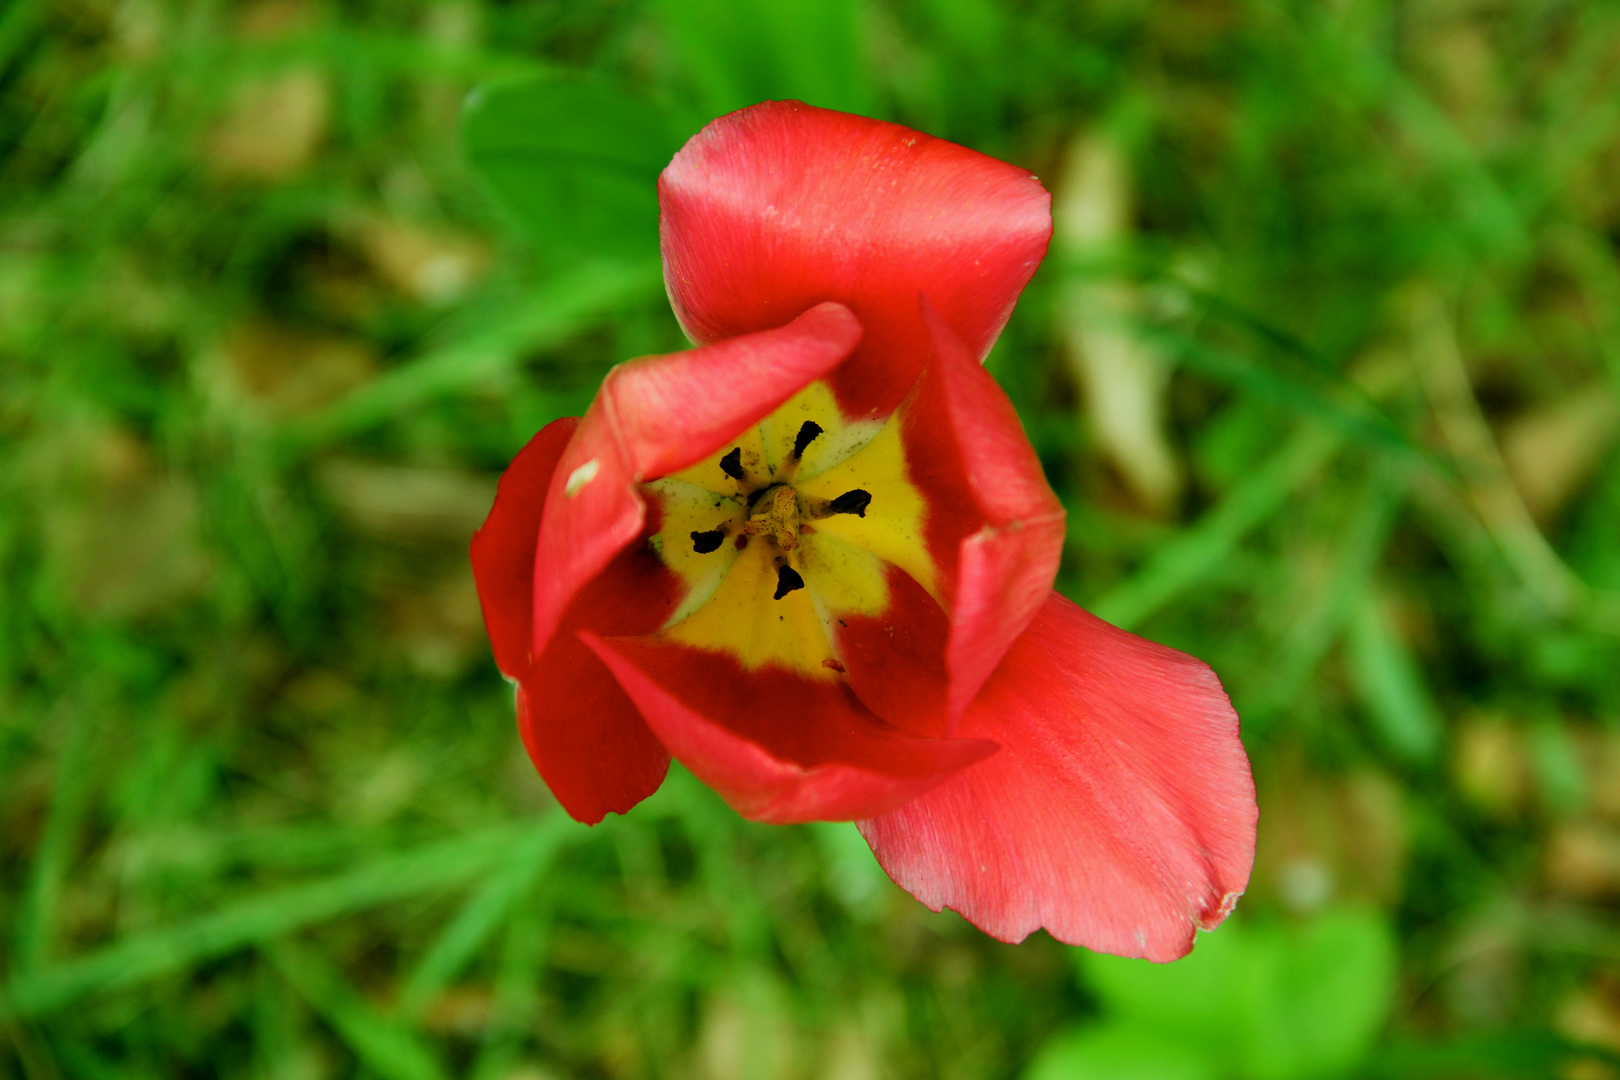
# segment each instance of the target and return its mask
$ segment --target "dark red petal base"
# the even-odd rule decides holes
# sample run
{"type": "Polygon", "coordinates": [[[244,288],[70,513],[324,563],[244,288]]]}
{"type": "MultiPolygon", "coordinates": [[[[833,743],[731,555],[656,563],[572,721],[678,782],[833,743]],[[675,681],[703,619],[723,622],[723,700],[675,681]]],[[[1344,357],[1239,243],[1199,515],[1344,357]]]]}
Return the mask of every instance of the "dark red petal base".
{"type": "MultiPolygon", "coordinates": [[[[536,546],[545,494],[562,453],[580,421],[566,417],[547,426],[522,449],[502,477],[491,514],[472,540],[471,556],[482,608],[498,666],[515,684],[518,727],[525,746],[542,778],[567,812],[578,820],[592,824],[611,812],[624,812],[659,788],[670,758],[608,670],[571,632],[556,636],[537,662],[530,657],[533,580],[536,546]]],[[[609,632],[640,633],[659,625],[674,605],[673,583],[662,565],[639,549],[621,554],[600,578],[588,586],[564,618],[565,625],[577,626],[589,616],[606,617],[609,632]]]]}
{"type": "Polygon", "coordinates": [[[584,633],[581,637],[607,664],[669,751],[746,818],[776,823],[816,820],[850,820],[894,809],[996,750],[994,743],[979,739],[918,739],[890,727],[868,712],[839,681],[813,681],[773,667],[747,673],[728,656],[682,646],[627,638],[606,640],[584,633]]]}

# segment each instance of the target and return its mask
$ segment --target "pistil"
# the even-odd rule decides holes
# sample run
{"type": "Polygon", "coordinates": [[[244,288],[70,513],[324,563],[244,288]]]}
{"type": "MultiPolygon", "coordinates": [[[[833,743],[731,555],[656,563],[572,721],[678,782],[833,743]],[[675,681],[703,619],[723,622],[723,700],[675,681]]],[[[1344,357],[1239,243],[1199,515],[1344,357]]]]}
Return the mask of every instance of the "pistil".
{"type": "Polygon", "coordinates": [[[763,493],[756,503],[754,511],[741,531],[748,535],[759,535],[768,538],[783,552],[790,552],[798,546],[799,518],[796,493],[788,486],[778,485],[763,493]]]}

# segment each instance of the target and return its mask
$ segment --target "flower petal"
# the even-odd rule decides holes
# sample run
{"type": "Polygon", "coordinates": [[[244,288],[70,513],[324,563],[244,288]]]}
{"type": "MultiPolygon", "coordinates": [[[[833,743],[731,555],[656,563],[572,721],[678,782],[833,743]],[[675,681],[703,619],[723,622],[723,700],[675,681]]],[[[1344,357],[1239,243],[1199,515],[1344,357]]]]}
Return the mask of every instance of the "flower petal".
{"type": "Polygon", "coordinates": [[[945,667],[946,645],[950,630],[948,618],[935,600],[914,579],[892,564],[885,568],[887,603],[883,610],[872,614],[849,612],[836,615],[835,639],[838,657],[846,668],[845,678],[864,706],[891,724],[911,734],[931,738],[946,736],[945,707],[947,683],[945,667]]]}
{"type": "Polygon", "coordinates": [[[918,739],[888,727],[871,714],[836,680],[815,681],[776,667],[747,671],[728,656],[687,647],[634,638],[603,639],[586,631],[579,636],[607,664],[669,751],[745,817],[773,823],[860,818],[894,809],[995,751],[995,743],[979,739],[918,739]]]}
{"type": "Polygon", "coordinates": [[[762,103],[715,120],[690,140],[659,178],[660,228],[667,291],[680,321],[694,341],[711,342],[779,325],[818,301],[837,300],[852,307],[867,333],[854,363],[834,377],[835,391],[850,416],[876,415],[894,407],[915,381],[926,358],[927,338],[915,307],[918,294],[928,294],[977,358],[987,354],[1044,253],[1051,233],[1050,198],[1033,174],[968,149],[897,125],[787,101],[762,103]]]}
{"type": "Polygon", "coordinates": [[[499,669],[510,679],[519,679],[529,668],[532,641],[533,587],[536,545],[545,496],[560,458],[579,423],[578,417],[565,417],[548,424],[519,451],[499,480],[495,502],[483,526],[472,536],[470,555],[484,619],[499,669]]]}
{"type": "Polygon", "coordinates": [[[787,325],[681,353],[646,358],[617,366],[608,376],[560,460],[548,492],[537,545],[532,635],[535,649],[544,649],[578,591],[644,529],[646,510],[635,484],[688,467],[713,453],[744,428],[761,420],[795,392],[845,360],[860,339],[861,327],[845,307],[826,302],[801,313],[787,325]]]}
{"type": "MultiPolygon", "coordinates": [[[[521,450],[501,478],[494,507],[471,543],[476,585],[499,668],[515,682],[518,728],[536,768],[566,811],[578,820],[593,824],[610,811],[624,812],[658,788],[667,770],[669,757],[608,670],[571,632],[555,636],[538,660],[531,659],[531,618],[536,545],[545,497],[563,450],[580,420],[566,417],[547,426],[521,450]]],[[[585,589],[567,614],[565,625],[591,624],[608,632],[639,633],[658,627],[675,603],[675,583],[660,563],[643,551],[627,551],[585,589]]]]}
{"type": "Polygon", "coordinates": [[[933,352],[916,390],[902,408],[902,431],[909,476],[929,504],[926,545],[939,566],[941,591],[951,614],[951,635],[944,662],[950,678],[945,713],[948,730],[964,712],[1008,648],[1046,601],[1060,563],[1064,532],[1064,509],[1050,488],[1010,400],[925,297],[922,311],[933,352]]]}
{"type": "Polygon", "coordinates": [[[1017,942],[1040,926],[1070,945],[1164,961],[1189,951],[1196,928],[1212,928],[1224,919],[1246,886],[1252,866],[1257,812],[1249,767],[1238,734],[1237,718],[1213,673],[1197,659],[1118,630],[1054,593],[1008,653],[964,718],[958,734],[995,740],[1002,750],[898,810],[859,824],[890,877],[932,909],[952,908],[994,937],[1017,942]]]}
{"type": "Polygon", "coordinates": [[[517,723],[524,746],[546,785],[571,817],[592,825],[611,812],[624,813],[657,790],[667,772],[669,755],[608,669],[572,633],[558,634],[530,676],[521,681],[516,693],[517,723]]]}

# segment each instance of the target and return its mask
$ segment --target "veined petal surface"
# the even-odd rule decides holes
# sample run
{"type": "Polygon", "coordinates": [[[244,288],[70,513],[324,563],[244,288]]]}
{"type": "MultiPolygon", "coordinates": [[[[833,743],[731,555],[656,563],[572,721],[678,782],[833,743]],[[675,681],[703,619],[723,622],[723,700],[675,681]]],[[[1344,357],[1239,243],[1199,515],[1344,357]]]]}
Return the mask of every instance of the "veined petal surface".
{"type": "Polygon", "coordinates": [[[859,823],[879,862],[896,882],[934,910],[950,907],[999,940],[1018,941],[1042,926],[1062,942],[1166,962],[1190,950],[1196,928],[1212,928],[1226,917],[1247,884],[1253,861],[1257,810],[1249,766],[1238,736],[1237,717],[1213,672],[1194,658],[1117,629],[1054,593],[1005,657],[965,715],[958,734],[996,741],[1000,751],[893,812],[859,823]]]}

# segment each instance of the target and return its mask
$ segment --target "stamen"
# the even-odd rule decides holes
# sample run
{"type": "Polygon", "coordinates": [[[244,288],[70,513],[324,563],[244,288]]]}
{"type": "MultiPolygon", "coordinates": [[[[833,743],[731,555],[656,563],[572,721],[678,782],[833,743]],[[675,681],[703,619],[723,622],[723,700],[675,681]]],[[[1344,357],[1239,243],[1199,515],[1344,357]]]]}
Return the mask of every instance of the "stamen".
{"type": "Polygon", "coordinates": [[[722,471],[734,479],[740,481],[745,480],[745,473],[741,464],[741,447],[735,447],[719,459],[719,465],[722,471]]]}
{"type": "Polygon", "coordinates": [[[813,421],[807,421],[802,424],[796,437],[792,455],[795,459],[802,458],[803,454],[810,444],[816,438],[823,433],[823,428],[813,421]]]}
{"type": "Polygon", "coordinates": [[[690,533],[693,544],[694,551],[699,554],[706,554],[718,550],[725,539],[726,534],[723,528],[705,531],[694,531],[690,533]]]}
{"type": "Polygon", "coordinates": [[[871,502],[871,494],[863,489],[854,489],[837,497],[828,504],[828,514],[852,514],[864,518],[866,510],[871,502]]]}
{"type": "Polygon", "coordinates": [[[779,600],[789,593],[805,587],[805,582],[798,572],[784,562],[777,566],[778,580],[773,599],[779,600]]]}

